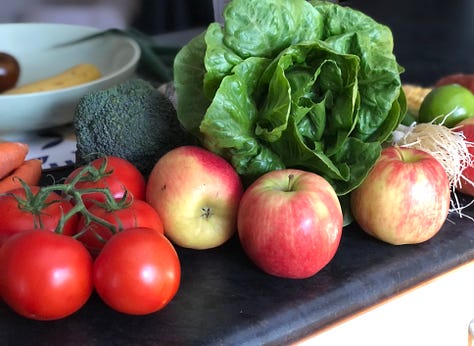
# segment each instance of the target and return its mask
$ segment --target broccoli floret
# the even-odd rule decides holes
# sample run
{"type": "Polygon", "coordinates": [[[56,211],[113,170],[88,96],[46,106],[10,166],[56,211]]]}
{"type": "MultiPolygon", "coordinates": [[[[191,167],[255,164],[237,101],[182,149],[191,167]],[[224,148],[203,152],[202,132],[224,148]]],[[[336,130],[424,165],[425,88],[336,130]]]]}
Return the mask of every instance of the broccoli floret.
{"type": "Polygon", "coordinates": [[[110,88],[91,92],[85,95],[79,100],[75,113],[73,123],[77,141],[76,164],[81,165],[90,161],[101,155],[113,155],[129,160],[147,177],[157,160],[168,151],[180,145],[192,144],[193,140],[182,128],[177,118],[176,111],[170,100],[150,83],[140,78],[128,80],[110,88]]]}

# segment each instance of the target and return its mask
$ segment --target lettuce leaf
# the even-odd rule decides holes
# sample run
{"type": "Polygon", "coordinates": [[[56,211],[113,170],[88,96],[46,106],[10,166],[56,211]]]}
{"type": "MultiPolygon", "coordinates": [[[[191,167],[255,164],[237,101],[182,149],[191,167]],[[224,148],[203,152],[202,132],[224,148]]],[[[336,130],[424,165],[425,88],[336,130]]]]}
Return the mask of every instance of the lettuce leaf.
{"type": "Polygon", "coordinates": [[[196,37],[180,50],[174,61],[174,79],[178,101],[178,118],[185,129],[197,136],[204,146],[229,160],[240,175],[249,182],[266,172],[287,167],[298,168],[314,172],[328,180],[340,196],[346,195],[361,183],[379,156],[383,144],[401,121],[406,109],[406,101],[401,87],[400,74],[403,70],[398,64],[393,53],[393,39],[390,29],[358,11],[331,2],[296,0],[232,0],[224,12],[224,26],[212,22],[204,33],[196,37]]]}

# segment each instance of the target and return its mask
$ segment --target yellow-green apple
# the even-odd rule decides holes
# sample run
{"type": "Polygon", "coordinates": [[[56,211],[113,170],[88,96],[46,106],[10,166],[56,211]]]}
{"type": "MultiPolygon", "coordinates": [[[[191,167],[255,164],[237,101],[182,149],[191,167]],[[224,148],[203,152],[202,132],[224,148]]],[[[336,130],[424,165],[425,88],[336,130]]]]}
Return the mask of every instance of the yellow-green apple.
{"type": "Polygon", "coordinates": [[[385,242],[395,245],[421,243],[433,237],[440,230],[446,219],[449,212],[450,202],[450,186],[447,174],[442,165],[431,155],[424,151],[413,148],[391,146],[383,149],[381,155],[361,185],[351,192],[351,209],[354,219],[365,232],[385,242]]]}
{"type": "Polygon", "coordinates": [[[243,192],[243,187],[239,176],[230,164],[223,158],[207,150],[197,146],[181,146],[169,151],[158,160],[150,174],[147,184],[146,199],[157,211],[162,220],[165,234],[173,243],[183,247],[195,249],[206,249],[218,246],[227,241],[236,231],[236,218],[239,202],[243,192]]]}
{"type": "MultiPolygon", "coordinates": [[[[462,175],[459,183],[456,187],[457,190],[467,195],[474,196],[474,163],[462,170],[462,175]]],[[[469,143],[468,148],[469,154],[474,158],[474,118],[469,118],[459,122],[453,130],[462,132],[464,136],[467,143],[469,143]]]]}
{"type": "Polygon", "coordinates": [[[243,249],[248,256],[260,269],[269,274],[279,277],[301,279],[312,276],[326,266],[334,256],[338,248],[342,233],[343,216],[340,203],[333,188],[327,181],[317,174],[295,169],[282,169],[268,172],[261,176],[246,189],[241,200],[238,213],[237,224],[239,238],[243,249]]]}

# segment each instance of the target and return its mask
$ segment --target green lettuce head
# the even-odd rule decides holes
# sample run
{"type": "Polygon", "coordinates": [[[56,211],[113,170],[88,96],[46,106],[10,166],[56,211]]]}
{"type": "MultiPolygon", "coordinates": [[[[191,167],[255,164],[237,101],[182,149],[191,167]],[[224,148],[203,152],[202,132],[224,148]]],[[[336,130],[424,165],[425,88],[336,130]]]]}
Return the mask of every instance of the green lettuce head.
{"type": "Polygon", "coordinates": [[[393,38],[390,29],[358,11],[325,1],[285,0],[233,0],[224,10],[224,25],[211,23],[205,32],[191,40],[175,57],[174,78],[178,103],[178,118],[185,129],[197,136],[205,147],[228,159],[242,177],[249,182],[268,171],[292,167],[314,172],[328,180],[340,196],[346,195],[361,183],[379,156],[382,146],[401,121],[406,111],[406,104],[400,81],[401,68],[393,55],[393,38]]]}

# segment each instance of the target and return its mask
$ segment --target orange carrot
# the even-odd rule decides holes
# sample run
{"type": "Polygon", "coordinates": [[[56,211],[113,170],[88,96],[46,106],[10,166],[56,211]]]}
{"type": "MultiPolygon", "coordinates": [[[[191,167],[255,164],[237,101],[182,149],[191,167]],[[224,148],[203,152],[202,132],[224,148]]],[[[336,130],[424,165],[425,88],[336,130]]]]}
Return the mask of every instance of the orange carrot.
{"type": "Polygon", "coordinates": [[[8,142],[0,142],[0,179],[4,178],[14,170],[22,165],[28,152],[29,148],[27,144],[18,142],[8,142]]]}
{"type": "Polygon", "coordinates": [[[42,169],[42,161],[39,159],[31,159],[25,161],[9,175],[0,180],[0,193],[4,193],[11,190],[22,186],[20,180],[20,179],[30,186],[34,185],[38,185],[41,177],[42,169]]]}

